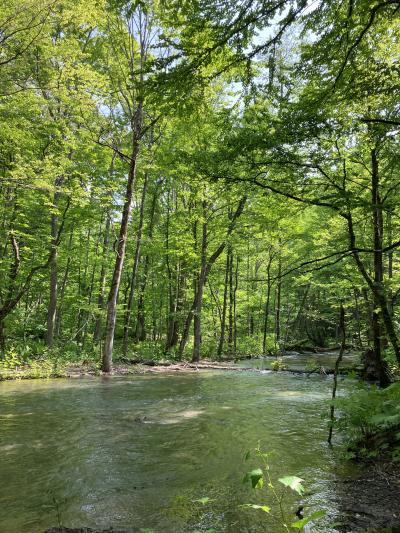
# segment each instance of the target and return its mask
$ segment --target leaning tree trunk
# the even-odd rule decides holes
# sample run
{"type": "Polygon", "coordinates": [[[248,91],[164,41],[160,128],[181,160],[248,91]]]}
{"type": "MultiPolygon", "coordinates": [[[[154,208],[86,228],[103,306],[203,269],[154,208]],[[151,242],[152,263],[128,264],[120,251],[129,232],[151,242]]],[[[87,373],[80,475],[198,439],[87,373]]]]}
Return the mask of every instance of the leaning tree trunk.
{"type": "MultiPolygon", "coordinates": [[[[118,295],[125,255],[127,235],[132,202],[133,191],[136,177],[137,160],[139,152],[139,143],[136,134],[133,143],[130,165],[121,221],[115,262],[110,291],[107,306],[107,314],[105,330],[105,338],[102,362],[102,371],[108,373],[112,371],[112,359],[116,318],[116,312],[118,295]]],[[[138,121],[141,122],[141,114],[138,121]]]]}

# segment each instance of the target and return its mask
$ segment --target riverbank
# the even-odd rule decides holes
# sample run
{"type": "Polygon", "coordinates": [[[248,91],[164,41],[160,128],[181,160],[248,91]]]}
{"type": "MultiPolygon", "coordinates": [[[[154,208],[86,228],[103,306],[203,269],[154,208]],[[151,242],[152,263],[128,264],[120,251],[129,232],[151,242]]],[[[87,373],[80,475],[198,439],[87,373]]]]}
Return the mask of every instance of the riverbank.
{"type": "Polygon", "coordinates": [[[340,510],[342,518],[339,530],[344,533],[375,532],[400,533],[400,464],[385,460],[370,462],[363,465],[362,471],[355,477],[349,477],[337,481],[336,486],[337,503],[340,510]]]}
{"type": "Polygon", "coordinates": [[[234,366],[231,361],[227,362],[219,362],[208,360],[204,360],[200,363],[180,362],[179,363],[167,362],[146,361],[140,362],[118,362],[114,364],[113,369],[111,373],[103,373],[95,363],[74,363],[66,365],[50,365],[45,360],[42,365],[38,364],[33,366],[27,365],[10,369],[3,369],[0,373],[0,381],[32,379],[61,378],[75,378],[95,376],[106,376],[104,377],[131,375],[154,374],[168,372],[195,372],[205,370],[255,371],[260,371],[256,369],[234,366]]]}
{"type": "MultiPolygon", "coordinates": [[[[260,367],[245,363],[252,358],[246,357],[241,358],[220,360],[204,359],[196,363],[188,361],[149,360],[135,359],[119,361],[115,362],[111,374],[106,374],[101,371],[98,363],[94,361],[88,361],[73,363],[62,363],[49,360],[37,360],[30,364],[16,366],[12,368],[0,367],[0,381],[32,379],[61,378],[74,378],[94,376],[115,376],[153,374],[169,372],[176,373],[186,373],[213,370],[244,372],[242,371],[263,372],[272,370],[282,372],[287,372],[309,376],[313,374],[330,375],[334,373],[333,363],[330,367],[316,363],[313,367],[296,368],[291,364],[281,363],[274,368],[274,362],[282,359],[270,358],[256,358],[256,362],[260,361],[260,367]],[[261,363],[264,361],[271,362],[270,366],[261,363]]],[[[340,369],[339,374],[346,375],[360,370],[357,366],[349,366],[340,369]]]]}

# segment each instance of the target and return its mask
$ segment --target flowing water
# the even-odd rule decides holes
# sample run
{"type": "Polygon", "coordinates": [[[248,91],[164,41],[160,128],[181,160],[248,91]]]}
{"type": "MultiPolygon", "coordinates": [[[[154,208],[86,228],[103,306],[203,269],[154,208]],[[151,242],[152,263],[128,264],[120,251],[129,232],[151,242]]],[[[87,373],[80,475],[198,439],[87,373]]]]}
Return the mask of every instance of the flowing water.
{"type": "MultiPolygon", "coordinates": [[[[275,450],[271,460],[272,478],[295,474],[304,478],[307,491],[304,501],[313,509],[327,509],[330,520],[336,516],[335,483],[339,461],[325,443],[327,434],[326,423],[321,417],[331,392],[332,378],[315,375],[310,377],[268,372],[226,372],[211,371],[176,375],[169,374],[122,377],[45,380],[0,383],[0,532],[5,533],[42,533],[46,528],[60,524],[71,527],[111,527],[134,531],[151,527],[156,533],[183,532],[213,528],[219,532],[280,532],[275,511],[270,516],[261,511],[240,509],[239,504],[250,502],[271,502],[268,490],[256,493],[241,482],[245,472],[259,465],[257,461],[243,462],[244,451],[255,447],[259,440],[264,450],[275,450]],[[206,504],[194,501],[205,497],[211,498],[206,504]]],[[[296,498],[290,495],[284,506],[288,517],[295,520],[296,498]]],[[[325,523],[312,531],[334,530],[325,523]]],[[[349,383],[341,380],[340,389],[348,387],[349,383]]]]}

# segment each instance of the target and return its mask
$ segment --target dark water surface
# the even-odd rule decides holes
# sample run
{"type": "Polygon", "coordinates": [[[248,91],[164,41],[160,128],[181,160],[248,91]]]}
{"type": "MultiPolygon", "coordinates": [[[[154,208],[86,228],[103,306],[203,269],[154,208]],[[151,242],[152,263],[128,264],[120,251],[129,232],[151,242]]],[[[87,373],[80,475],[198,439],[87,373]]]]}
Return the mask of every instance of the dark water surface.
{"type": "MultiPolygon", "coordinates": [[[[238,509],[240,503],[261,501],[271,503],[267,490],[261,498],[240,482],[244,473],[259,463],[243,463],[243,453],[261,441],[263,448],[276,451],[271,461],[272,476],[297,475],[304,478],[308,493],[305,502],[314,509],[327,509],[333,518],[335,514],[335,481],[338,461],[326,444],[326,421],[320,418],[331,391],[332,379],[318,376],[306,377],[266,372],[200,372],[184,375],[159,375],[63,380],[42,380],[0,383],[0,533],[39,533],[59,523],[71,527],[153,528],[157,532],[181,532],[214,527],[219,532],[280,532],[279,526],[273,517],[259,511],[238,509]],[[204,505],[193,500],[208,496],[212,501],[204,505]]],[[[286,502],[286,511],[294,520],[295,498],[286,502]]],[[[311,529],[316,532],[333,530],[326,525],[311,529]]]]}

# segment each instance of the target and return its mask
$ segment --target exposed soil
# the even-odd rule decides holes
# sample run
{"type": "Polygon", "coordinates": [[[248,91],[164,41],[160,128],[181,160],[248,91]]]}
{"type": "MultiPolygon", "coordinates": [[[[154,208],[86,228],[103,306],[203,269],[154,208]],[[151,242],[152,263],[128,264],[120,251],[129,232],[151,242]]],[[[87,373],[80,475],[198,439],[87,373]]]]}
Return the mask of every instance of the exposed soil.
{"type": "Polygon", "coordinates": [[[338,482],[336,490],[339,507],[341,511],[341,525],[338,529],[344,533],[375,532],[382,532],[400,533],[400,465],[387,461],[381,461],[374,463],[369,463],[363,466],[362,472],[355,478],[346,478],[338,482]]]}

